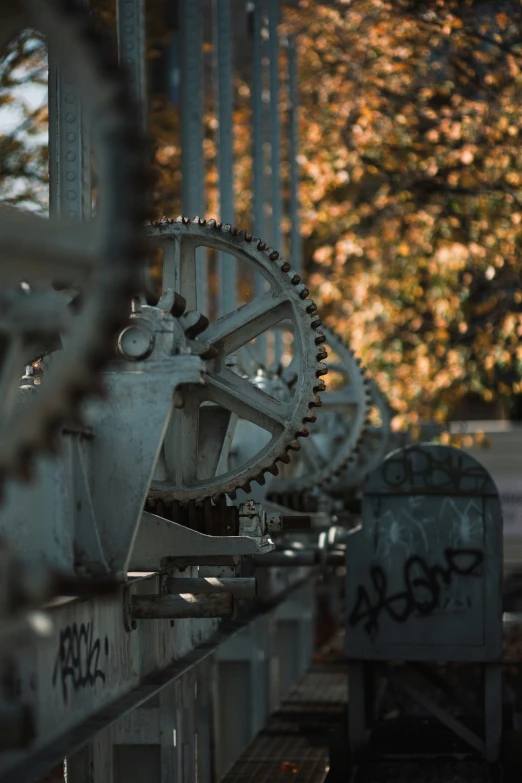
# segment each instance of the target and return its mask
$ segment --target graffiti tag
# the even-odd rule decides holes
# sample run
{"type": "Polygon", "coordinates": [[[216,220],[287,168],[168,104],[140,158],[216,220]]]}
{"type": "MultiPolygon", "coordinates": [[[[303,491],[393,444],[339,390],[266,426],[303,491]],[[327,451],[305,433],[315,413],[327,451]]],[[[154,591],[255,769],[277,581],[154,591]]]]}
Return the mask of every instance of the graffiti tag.
{"type": "Polygon", "coordinates": [[[442,600],[444,589],[450,586],[455,576],[468,577],[480,577],[484,553],[475,549],[445,549],[444,554],[444,564],[431,566],[420,556],[411,556],[404,562],[403,571],[404,590],[388,596],[388,578],[381,566],[375,565],[370,568],[370,580],[376,597],[373,602],[365,585],[358,585],[354,606],[349,617],[349,623],[353,627],[364,621],[364,629],[373,639],[379,630],[379,617],[385,611],[394,622],[403,623],[414,613],[426,617],[438,609],[449,611],[456,608],[469,608],[470,599],[463,603],[448,595],[442,600]]]}
{"type": "MultiPolygon", "coordinates": [[[[101,643],[100,638],[94,639],[93,628],[93,621],[87,623],[73,624],[60,631],[60,636],[52,680],[53,688],[60,681],[64,703],[67,703],[69,694],[68,686],[75,692],[88,686],[93,687],[98,680],[105,682],[105,673],[100,667],[101,643]]],[[[105,642],[105,655],[108,655],[109,646],[107,636],[105,642]]]]}

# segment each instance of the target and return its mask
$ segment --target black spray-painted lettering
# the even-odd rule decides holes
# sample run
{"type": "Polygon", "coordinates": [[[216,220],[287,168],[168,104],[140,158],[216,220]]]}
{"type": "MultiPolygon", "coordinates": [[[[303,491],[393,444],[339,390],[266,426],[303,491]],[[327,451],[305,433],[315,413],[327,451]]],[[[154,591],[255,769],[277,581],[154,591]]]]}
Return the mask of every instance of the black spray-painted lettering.
{"type": "MultiPolygon", "coordinates": [[[[99,667],[100,662],[101,644],[100,638],[93,639],[93,621],[86,624],[82,623],[79,626],[75,623],[60,631],[60,639],[53,674],[52,683],[55,688],[59,677],[61,685],[64,703],[68,702],[68,684],[75,692],[87,686],[94,686],[97,680],[105,682],[105,674],[99,667]]],[[[109,646],[107,636],[104,643],[106,657],[108,654],[109,646]]]]}
{"type": "Polygon", "coordinates": [[[377,565],[371,567],[370,572],[371,583],[377,598],[373,603],[366,586],[358,585],[355,602],[349,618],[350,626],[355,626],[362,622],[367,633],[374,639],[379,630],[379,617],[384,610],[395,622],[404,623],[414,612],[425,617],[438,609],[451,610],[457,608],[467,608],[471,605],[469,598],[463,603],[450,596],[442,604],[441,599],[442,588],[450,585],[454,576],[473,577],[480,577],[483,554],[480,550],[470,549],[445,549],[444,554],[445,564],[430,567],[422,557],[414,555],[406,560],[403,567],[404,590],[388,596],[388,578],[382,567],[377,565]]]}

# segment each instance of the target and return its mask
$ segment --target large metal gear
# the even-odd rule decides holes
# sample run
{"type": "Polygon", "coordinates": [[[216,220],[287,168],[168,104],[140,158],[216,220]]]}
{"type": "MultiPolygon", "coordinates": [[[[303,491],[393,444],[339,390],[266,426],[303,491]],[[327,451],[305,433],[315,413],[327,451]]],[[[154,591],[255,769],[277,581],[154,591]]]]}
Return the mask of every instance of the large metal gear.
{"type": "Polygon", "coordinates": [[[362,485],[368,475],[381,463],[392,448],[393,433],[391,429],[391,423],[394,413],[385,396],[373,379],[369,379],[369,387],[371,399],[369,418],[369,422],[355,459],[349,463],[348,467],[336,480],[331,482],[327,491],[334,497],[343,497],[362,485]]]}
{"type": "Polygon", "coordinates": [[[318,329],[321,325],[314,303],[307,298],[309,293],[298,275],[291,271],[290,264],[264,242],[248,233],[212,220],[180,218],[164,220],[149,227],[149,236],[155,245],[163,246],[165,263],[171,263],[181,293],[192,305],[195,301],[194,284],[195,249],[201,246],[230,254],[263,276],[270,287],[268,291],[233,311],[211,322],[200,336],[214,349],[215,357],[206,361],[205,386],[186,390],[183,410],[176,410],[164,444],[149,497],[161,501],[199,502],[225,494],[234,499],[239,488],[249,492],[251,482],[265,483],[265,472],[278,475],[278,462],[290,463],[289,452],[301,449],[299,439],[308,435],[306,424],[315,421],[313,409],[321,404],[318,395],[326,387],[320,377],[328,371],[322,362],[327,355],[323,345],[326,338],[318,329]],[[286,320],[293,332],[293,352],[299,359],[299,373],[290,401],[282,401],[257,387],[253,381],[234,372],[235,354],[240,348],[286,320]],[[245,419],[255,424],[267,433],[268,441],[258,453],[233,469],[228,466],[228,454],[237,419],[245,419]],[[187,282],[191,274],[192,285],[187,282]]]}
{"type": "Polygon", "coordinates": [[[91,29],[88,15],[80,11],[73,3],[48,0],[21,0],[15,3],[3,3],[0,8],[0,45],[4,48],[21,31],[32,28],[42,34],[58,60],[74,64],[75,88],[90,132],[99,178],[95,218],[87,222],[55,217],[47,219],[0,204],[0,293],[2,301],[0,324],[0,474],[28,475],[30,457],[40,449],[53,448],[55,432],[66,418],[74,415],[85,395],[99,391],[99,370],[113,349],[113,337],[129,315],[130,296],[136,289],[139,265],[144,256],[143,222],[146,217],[146,163],[143,153],[144,146],[137,129],[132,100],[116,67],[111,65],[91,29]],[[19,402],[18,382],[28,361],[43,342],[55,346],[58,338],[64,350],[56,352],[39,388],[19,402]],[[71,286],[76,292],[74,307],[69,307],[71,286]],[[69,293],[62,296],[58,291],[69,287],[69,293]]]}
{"type": "MultiPolygon", "coordinates": [[[[322,409],[318,423],[305,443],[293,465],[292,474],[272,481],[270,488],[270,498],[279,502],[284,498],[293,498],[292,508],[300,494],[321,486],[328,492],[329,484],[346,471],[350,462],[355,459],[369,423],[368,417],[371,403],[369,380],[359,359],[334,331],[324,329],[329,357],[326,365],[329,371],[328,389],[322,400],[322,409]]],[[[292,384],[292,366],[283,373],[292,384]]]]}

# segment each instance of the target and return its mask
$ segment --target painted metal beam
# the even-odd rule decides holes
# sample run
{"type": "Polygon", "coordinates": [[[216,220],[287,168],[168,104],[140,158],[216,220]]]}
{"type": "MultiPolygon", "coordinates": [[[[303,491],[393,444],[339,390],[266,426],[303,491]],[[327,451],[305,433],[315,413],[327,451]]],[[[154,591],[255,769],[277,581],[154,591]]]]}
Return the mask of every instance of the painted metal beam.
{"type": "MultiPolygon", "coordinates": [[[[233,124],[232,120],[233,102],[233,61],[231,27],[231,9],[230,0],[214,0],[213,13],[215,45],[216,93],[218,120],[218,156],[220,207],[220,220],[225,223],[235,224],[233,184],[233,124]]],[[[218,316],[230,312],[237,307],[237,261],[228,254],[218,253],[218,275],[219,279],[218,302],[218,316]]]]}
{"type": "Polygon", "coordinates": [[[117,0],[117,17],[118,49],[120,65],[125,68],[132,88],[140,116],[140,123],[145,130],[147,123],[147,91],[146,68],[146,42],[145,9],[144,0],[117,0]]]}
{"type": "MultiPolygon", "coordinates": [[[[181,87],[181,127],[182,213],[190,217],[205,215],[205,173],[203,149],[204,107],[203,84],[203,4],[192,0],[179,0],[181,87]]],[[[196,307],[204,313],[208,313],[208,267],[206,252],[200,248],[196,252],[196,307]]]]}
{"type": "Polygon", "coordinates": [[[289,153],[290,175],[290,249],[292,264],[297,272],[301,272],[303,263],[302,254],[302,242],[300,228],[299,203],[299,167],[298,163],[299,145],[299,116],[298,93],[297,57],[295,41],[290,38],[288,42],[287,54],[288,58],[289,121],[289,153]]]}
{"type": "MultiPolygon", "coordinates": [[[[263,144],[265,115],[263,99],[263,58],[264,50],[262,34],[263,28],[263,12],[264,0],[256,0],[252,3],[253,23],[252,60],[252,142],[253,176],[252,188],[253,234],[261,238],[265,237],[265,214],[264,149],[263,144]]],[[[260,335],[256,341],[258,358],[264,364],[266,360],[266,335],[260,335]]],[[[266,283],[262,275],[256,274],[254,278],[254,296],[261,296],[266,290],[266,283]]]]}
{"type": "MultiPolygon", "coordinates": [[[[279,18],[279,0],[268,0],[269,57],[269,72],[270,106],[269,127],[271,155],[271,207],[272,211],[271,226],[271,243],[274,249],[282,253],[282,233],[281,229],[282,217],[281,149],[281,136],[279,74],[279,53],[280,49],[278,32],[279,18]]],[[[283,351],[282,334],[281,330],[275,330],[274,341],[274,361],[277,368],[281,359],[283,351]]]]}
{"type": "MultiPolygon", "coordinates": [[[[84,123],[82,106],[78,96],[77,79],[73,63],[59,61],[51,48],[49,55],[48,103],[49,109],[49,191],[50,213],[74,221],[91,218],[91,166],[89,138],[84,123]]],[[[87,0],[80,0],[79,5],[87,9],[89,4],[87,0]]]]}

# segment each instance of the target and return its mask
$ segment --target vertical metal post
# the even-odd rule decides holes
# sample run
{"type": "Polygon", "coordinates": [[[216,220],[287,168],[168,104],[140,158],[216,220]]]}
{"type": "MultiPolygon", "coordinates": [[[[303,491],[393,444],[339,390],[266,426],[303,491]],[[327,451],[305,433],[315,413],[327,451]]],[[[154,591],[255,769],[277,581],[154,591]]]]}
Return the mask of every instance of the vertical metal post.
{"type": "MultiPolygon", "coordinates": [[[[263,99],[263,74],[262,59],[263,55],[262,36],[263,12],[263,0],[256,0],[253,4],[252,81],[252,148],[253,162],[253,234],[263,239],[265,232],[265,216],[264,212],[265,204],[264,171],[263,130],[264,122],[263,99]]],[[[266,284],[261,275],[256,274],[254,278],[254,296],[260,296],[266,289],[266,284]]],[[[266,359],[266,335],[260,335],[257,340],[259,359],[264,363],[266,359]]]]}
{"type": "MultiPolygon", "coordinates": [[[[198,215],[203,216],[205,211],[204,196],[203,117],[203,4],[197,0],[179,0],[181,72],[181,126],[182,209],[183,213],[191,217],[198,215]]],[[[196,252],[196,306],[204,313],[208,313],[208,275],[206,254],[201,247],[196,252]]]]}
{"type": "MultiPolygon", "coordinates": [[[[90,158],[89,129],[84,126],[82,108],[78,97],[76,76],[73,63],[58,61],[52,49],[49,50],[49,60],[48,102],[49,108],[49,197],[51,214],[72,220],[83,220],[91,217],[91,162],[90,158]]],[[[83,0],[79,4],[87,9],[88,4],[87,0],[83,0]]]]}
{"type": "Polygon", "coordinates": [[[125,68],[130,79],[140,117],[141,126],[145,129],[147,124],[147,96],[146,73],[146,36],[144,0],[117,0],[117,22],[119,63],[125,68]]]}
{"type": "Polygon", "coordinates": [[[290,248],[292,263],[297,272],[301,272],[302,266],[302,246],[299,219],[299,196],[298,192],[299,180],[299,174],[297,158],[299,141],[298,92],[296,49],[294,40],[289,38],[288,47],[288,79],[289,101],[289,146],[290,180],[290,248]]]}
{"type": "MultiPolygon", "coordinates": [[[[218,157],[220,200],[220,221],[228,223],[235,223],[233,187],[233,141],[232,110],[233,100],[231,28],[231,15],[230,0],[214,0],[213,7],[216,56],[217,84],[216,94],[218,111],[218,157]]],[[[230,312],[237,307],[237,262],[230,255],[218,253],[219,290],[218,295],[218,316],[230,312]]]]}
{"type": "MultiPolygon", "coordinates": [[[[278,34],[279,12],[279,0],[268,0],[269,52],[270,115],[269,121],[271,154],[271,196],[272,218],[271,244],[275,250],[282,251],[281,223],[282,213],[281,172],[281,138],[279,100],[279,41],[278,34]]],[[[276,367],[278,366],[282,355],[282,334],[281,330],[275,330],[275,337],[274,357],[276,367]]]]}

